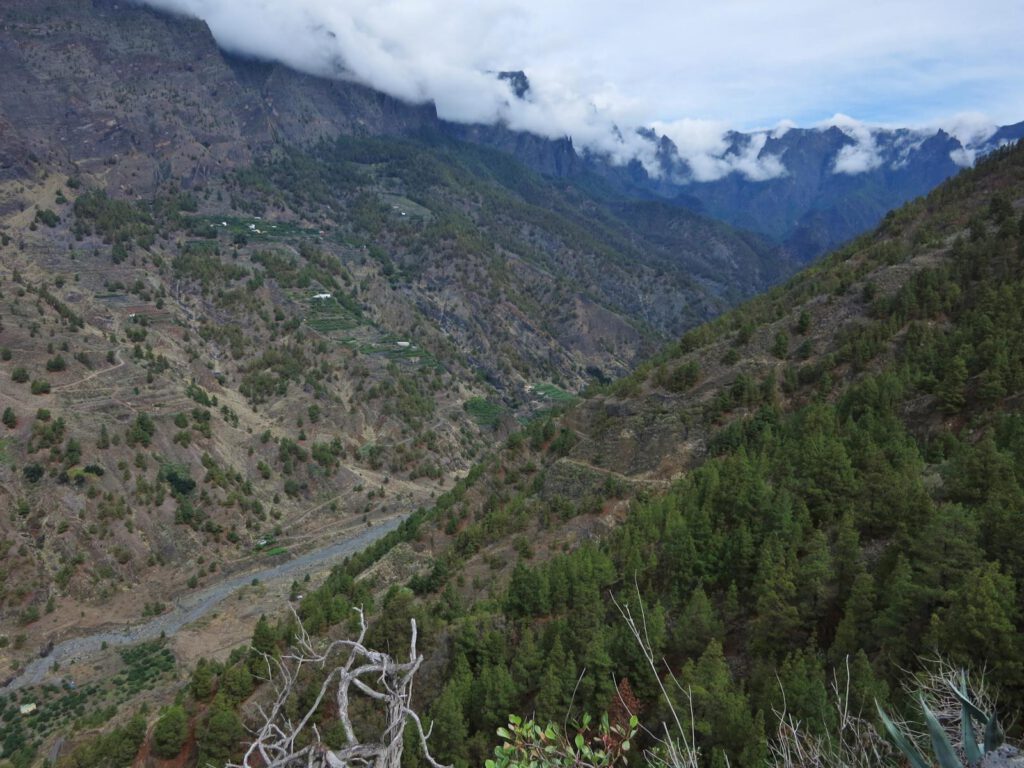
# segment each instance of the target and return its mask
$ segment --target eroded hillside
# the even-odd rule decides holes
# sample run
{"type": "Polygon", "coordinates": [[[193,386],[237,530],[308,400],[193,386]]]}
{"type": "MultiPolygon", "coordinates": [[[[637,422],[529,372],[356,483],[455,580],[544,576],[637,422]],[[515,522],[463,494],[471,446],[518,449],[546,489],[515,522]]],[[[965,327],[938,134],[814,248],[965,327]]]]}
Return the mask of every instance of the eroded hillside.
{"type": "Polygon", "coordinates": [[[673,334],[715,314],[778,274],[764,242],[685,212],[632,206],[625,209],[543,179],[502,154],[434,136],[418,140],[349,137],[256,152],[257,160],[208,175],[160,178],[145,196],[109,175],[123,157],[109,148],[101,165],[42,157],[2,188],[3,398],[11,423],[4,438],[4,627],[6,676],[54,639],[162,613],[178,598],[239,572],[331,542],[366,526],[427,504],[522,419],[564,401],[588,382],[618,377],[673,334]]]}

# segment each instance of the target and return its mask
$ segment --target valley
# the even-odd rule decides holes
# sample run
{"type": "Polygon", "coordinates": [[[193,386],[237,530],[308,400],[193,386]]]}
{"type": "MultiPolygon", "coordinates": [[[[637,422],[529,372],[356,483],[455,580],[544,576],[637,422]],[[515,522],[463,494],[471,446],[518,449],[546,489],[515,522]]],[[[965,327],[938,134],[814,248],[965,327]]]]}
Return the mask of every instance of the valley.
{"type": "MultiPolygon", "coordinates": [[[[623,764],[627,729],[649,764],[683,765],[658,731],[692,751],[691,767],[792,768],[779,756],[792,739],[812,739],[821,766],[854,766],[843,729],[853,723],[873,752],[855,767],[900,765],[878,707],[913,719],[923,679],[965,669],[960,686],[1022,736],[1005,714],[1024,697],[1024,419],[1024,146],[1024,122],[965,138],[937,129],[864,128],[844,118],[813,127],[722,133],[703,155],[650,128],[618,140],[652,144],[632,160],[563,138],[440,118],[435,103],[409,103],[361,84],[341,70],[326,78],[222,49],[204,21],[111,0],[28,0],[4,8],[0,24],[0,482],[0,767],[233,766],[276,695],[267,669],[356,636],[397,659],[418,641],[416,693],[406,702],[431,727],[430,754],[452,767],[537,764],[507,756],[519,716],[538,725],[514,747],[569,754],[607,748],[605,768],[623,764]]],[[[353,742],[347,704],[320,701],[331,673],[320,660],[293,678],[274,715],[304,724],[293,744],[326,765],[353,742]]],[[[517,100],[539,107],[526,72],[488,70],[517,100]]],[[[365,701],[350,712],[360,733],[381,732],[386,715],[365,701]]],[[[431,766],[411,725],[403,732],[402,766],[431,766]]],[[[957,737],[958,703],[938,726],[957,737]]]]}
{"type": "MultiPolygon", "coordinates": [[[[0,390],[6,419],[0,473],[3,489],[0,679],[14,684],[65,677],[67,660],[109,656],[126,641],[158,642],[163,632],[186,669],[205,654],[222,659],[248,635],[251,601],[220,600],[239,586],[338,562],[355,530],[382,533],[390,522],[428,507],[519,424],[571,403],[584,385],[620,376],[669,336],[708,317],[786,272],[764,240],[682,211],[641,203],[622,209],[532,172],[497,152],[430,134],[424,139],[342,136],[301,147],[261,147],[227,162],[216,176],[154,178],[154,187],[128,185],[118,164],[40,154],[35,170],[19,166],[2,185],[0,390]]],[[[47,27],[40,44],[61,45],[68,28],[47,27]]],[[[152,13],[134,9],[135,23],[148,23],[152,13]]],[[[159,157],[158,141],[136,159],[159,157]]],[[[274,614],[273,598],[264,597],[261,610],[274,614]]]]}

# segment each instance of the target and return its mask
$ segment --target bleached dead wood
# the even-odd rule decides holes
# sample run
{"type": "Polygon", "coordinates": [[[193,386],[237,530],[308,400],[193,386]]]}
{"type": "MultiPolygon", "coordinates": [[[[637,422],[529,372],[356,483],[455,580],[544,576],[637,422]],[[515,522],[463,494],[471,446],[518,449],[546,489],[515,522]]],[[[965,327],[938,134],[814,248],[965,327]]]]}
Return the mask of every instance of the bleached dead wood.
{"type": "Polygon", "coordinates": [[[273,687],[274,695],[271,705],[259,707],[261,724],[256,729],[240,764],[229,764],[228,768],[341,768],[345,766],[373,766],[377,768],[400,768],[405,728],[410,722],[416,730],[426,760],[434,768],[446,768],[433,759],[428,748],[429,729],[425,730],[419,716],[411,707],[414,677],[424,659],[417,651],[417,625],[412,618],[409,660],[401,663],[389,654],[368,648],[364,644],[367,626],[363,609],[357,609],[360,631],[356,640],[335,640],[319,651],[296,615],[298,637],[291,650],[279,657],[264,654],[268,683],[273,687]],[[356,734],[350,710],[353,695],[367,697],[383,710],[385,725],[380,733],[367,740],[356,734]],[[315,714],[327,698],[332,697],[345,738],[344,746],[333,750],[325,744],[314,721],[315,714]],[[311,670],[320,674],[327,672],[312,703],[296,716],[289,716],[288,702],[298,692],[301,679],[311,670]]]}

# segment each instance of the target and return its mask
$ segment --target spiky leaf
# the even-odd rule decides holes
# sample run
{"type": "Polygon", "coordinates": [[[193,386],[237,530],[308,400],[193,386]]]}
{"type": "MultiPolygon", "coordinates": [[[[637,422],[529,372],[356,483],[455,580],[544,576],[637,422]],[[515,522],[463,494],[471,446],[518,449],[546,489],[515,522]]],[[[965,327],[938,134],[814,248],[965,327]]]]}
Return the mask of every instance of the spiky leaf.
{"type": "Polygon", "coordinates": [[[987,720],[984,737],[984,748],[986,753],[994,751],[1004,742],[1004,734],[999,724],[995,712],[987,720]]]}
{"type": "Polygon", "coordinates": [[[961,670],[960,677],[960,689],[956,692],[962,704],[961,721],[962,739],[965,755],[970,766],[974,766],[981,762],[983,755],[976,741],[972,720],[971,706],[969,706],[969,699],[965,673],[961,670]]]}
{"type": "Polygon", "coordinates": [[[893,741],[910,763],[913,768],[931,768],[914,745],[900,730],[892,721],[876,700],[876,706],[879,716],[889,735],[893,741]]]}
{"type": "Polygon", "coordinates": [[[965,686],[963,690],[958,689],[954,686],[951,686],[951,690],[963,706],[970,712],[971,716],[981,722],[987,722],[990,716],[974,704],[967,695],[965,686]]]}
{"type": "Polygon", "coordinates": [[[921,696],[920,702],[930,736],[935,756],[942,768],[963,768],[944,730],[933,713],[927,705],[921,696]]]}
{"type": "Polygon", "coordinates": [[[980,763],[983,758],[983,754],[977,743],[968,710],[964,706],[961,719],[962,737],[965,755],[970,766],[974,766],[980,763]]]}

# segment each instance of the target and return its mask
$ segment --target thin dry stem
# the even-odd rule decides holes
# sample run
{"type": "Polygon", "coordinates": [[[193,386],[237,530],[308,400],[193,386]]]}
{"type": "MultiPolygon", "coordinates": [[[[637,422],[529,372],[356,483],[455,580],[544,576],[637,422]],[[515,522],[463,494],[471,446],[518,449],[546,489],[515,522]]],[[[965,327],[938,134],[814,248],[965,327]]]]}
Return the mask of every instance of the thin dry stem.
{"type": "Polygon", "coordinates": [[[647,757],[649,764],[666,768],[699,768],[700,751],[695,745],[695,734],[693,727],[692,695],[688,689],[683,689],[669,669],[669,673],[676,685],[687,699],[690,709],[690,726],[689,735],[683,726],[675,705],[666,688],[658,670],[658,666],[648,632],[645,609],[638,584],[634,576],[634,585],[640,618],[637,620],[628,604],[620,604],[613,594],[611,598],[634,638],[655,679],[675,724],[674,732],[666,723],[662,723],[663,736],[647,731],[659,744],[662,754],[648,750],[647,757]]]}

